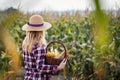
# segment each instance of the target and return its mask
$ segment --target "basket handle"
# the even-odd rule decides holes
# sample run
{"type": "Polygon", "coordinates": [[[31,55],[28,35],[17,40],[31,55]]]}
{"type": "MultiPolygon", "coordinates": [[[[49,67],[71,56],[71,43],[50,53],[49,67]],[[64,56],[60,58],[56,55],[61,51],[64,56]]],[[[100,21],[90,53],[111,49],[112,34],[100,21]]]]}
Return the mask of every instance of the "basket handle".
{"type": "Polygon", "coordinates": [[[64,57],[65,59],[67,56],[67,50],[65,46],[62,42],[58,41],[52,41],[49,43],[48,44],[46,48],[46,52],[47,54],[48,47],[52,44],[57,43],[62,45],[64,49],[65,52],[63,53],[65,54],[64,57]]]}

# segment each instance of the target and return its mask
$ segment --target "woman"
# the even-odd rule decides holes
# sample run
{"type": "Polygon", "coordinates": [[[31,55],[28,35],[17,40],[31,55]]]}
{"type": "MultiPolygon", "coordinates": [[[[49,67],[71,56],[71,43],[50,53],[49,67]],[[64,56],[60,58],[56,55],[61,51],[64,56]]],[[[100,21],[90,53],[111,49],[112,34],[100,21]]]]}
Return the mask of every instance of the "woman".
{"type": "Polygon", "coordinates": [[[24,80],[50,80],[50,75],[48,74],[55,74],[60,70],[61,70],[65,67],[66,63],[66,59],[65,59],[58,65],[46,65],[45,63],[46,47],[45,32],[47,30],[50,28],[51,28],[51,24],[47,22],[44,22],[43,18],[39,15],[33,15],[29,20],[29,22],[22,27],[22,30],[26,31],[26,36],[23,42],[22,46],[23,54],[24,66],[25,70],[24,75],[24,80]]]}

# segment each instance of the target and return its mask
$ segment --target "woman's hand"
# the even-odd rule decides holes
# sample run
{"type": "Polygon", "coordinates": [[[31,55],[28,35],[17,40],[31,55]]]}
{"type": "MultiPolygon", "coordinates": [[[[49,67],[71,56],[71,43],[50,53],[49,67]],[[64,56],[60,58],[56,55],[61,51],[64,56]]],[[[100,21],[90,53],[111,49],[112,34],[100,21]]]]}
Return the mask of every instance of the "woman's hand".
{"type": "Polygon", "coordinates": [[[67,59],[65,57],[62,62],[61,62],[57,68],[57,71],[64,69],[65,65],[66,65],[67,59]]]}

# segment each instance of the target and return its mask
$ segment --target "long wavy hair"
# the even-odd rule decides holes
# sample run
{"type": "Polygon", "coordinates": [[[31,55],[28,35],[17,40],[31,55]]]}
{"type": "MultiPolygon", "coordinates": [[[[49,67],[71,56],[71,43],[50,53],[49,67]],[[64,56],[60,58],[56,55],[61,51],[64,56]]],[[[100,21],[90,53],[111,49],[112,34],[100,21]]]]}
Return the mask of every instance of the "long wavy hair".
{"type": "Polygon", "coordinates": [[[23,41],[22,48],[26,53],[31,53],[33,48],[36,43],[38,43],[38,44],[40,48],[43,44],[46,45],[45,34],[45,32],[43,31],[27,31],[26,34],[26,36],[23,41]]]}

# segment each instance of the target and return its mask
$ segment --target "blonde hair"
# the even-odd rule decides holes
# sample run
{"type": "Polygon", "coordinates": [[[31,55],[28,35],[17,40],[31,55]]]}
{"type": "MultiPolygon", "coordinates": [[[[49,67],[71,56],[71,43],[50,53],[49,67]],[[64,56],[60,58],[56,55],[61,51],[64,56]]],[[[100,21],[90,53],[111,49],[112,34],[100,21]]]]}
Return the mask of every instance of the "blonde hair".
{"type": "Polygon", "coordinates": [[[39,47],[42,47],[43,44],[46,45],[45,34],[45,32],[43,31],[27,31],[26,34],[26,36],[24,40],[23,41],[22,47],[25,52],[28,53],[32,52],[32,50],[35,44],[38,43],[39,47]]]}

